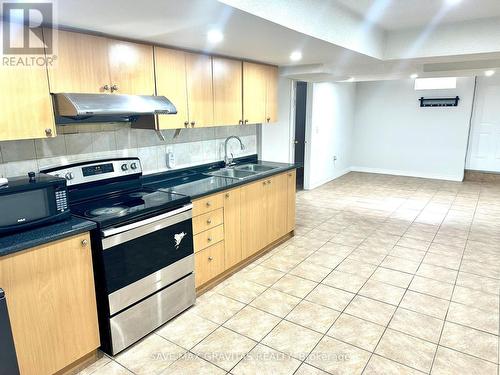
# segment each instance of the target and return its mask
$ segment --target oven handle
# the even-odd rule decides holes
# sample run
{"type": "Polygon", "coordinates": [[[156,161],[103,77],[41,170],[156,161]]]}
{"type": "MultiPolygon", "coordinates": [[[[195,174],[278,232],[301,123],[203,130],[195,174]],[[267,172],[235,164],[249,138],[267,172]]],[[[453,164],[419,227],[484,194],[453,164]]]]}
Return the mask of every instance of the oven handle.
{"type": "Polygon", "coordinates": [[[102,237],[103,249],[109,248],[118,244],[123,243],[159,230],[186,220],[192,218],[192,205],[191,203],[172,211],[156,216],[137,222],[126,225],[120,227],[107,229],[102,231],[102,237]]]}

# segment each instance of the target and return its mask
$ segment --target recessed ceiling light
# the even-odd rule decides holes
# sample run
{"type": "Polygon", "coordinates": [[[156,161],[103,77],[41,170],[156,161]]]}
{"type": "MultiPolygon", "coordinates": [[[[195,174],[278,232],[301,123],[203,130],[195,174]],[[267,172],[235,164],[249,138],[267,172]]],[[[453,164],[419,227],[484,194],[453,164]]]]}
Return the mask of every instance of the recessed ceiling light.
{"type": "Polygon", "coordinates": [[[412,79],[414,79],[418,78],[418,74],[414,73],[415,74],[411,74],[410,77],[412,79]]]}
{"type": "Polygon", "coordinates": [[[208,42],[213,43],[217,43],[221,42],[224,38],[224,36],[222,32],[216,29],[208,31],[207,36],[207,38],[208,42]]]}
{"type": "Polygon", "coordinates": [[[353,77],[348,78],[346,81],[348,82],[352,82],[356,79],[353,77]]]}
{"type": "Polygon", "coordinates": [[[449,5],[455,5],[461,2],[463,0],[446,0],[446,3],[449,5]]]}
{"type": "Polygon", "coordinates": [[[484,72],[484,75],[488,77],[493,76],[495,74],[495,70],[488,70],[484,72]]]}
{"type": "Polygon", "coordinates": [[[299,51],[295,51],[290,54],[290,60],[294,61],[298,61],[302,59],[302,53],[299,51]]]}

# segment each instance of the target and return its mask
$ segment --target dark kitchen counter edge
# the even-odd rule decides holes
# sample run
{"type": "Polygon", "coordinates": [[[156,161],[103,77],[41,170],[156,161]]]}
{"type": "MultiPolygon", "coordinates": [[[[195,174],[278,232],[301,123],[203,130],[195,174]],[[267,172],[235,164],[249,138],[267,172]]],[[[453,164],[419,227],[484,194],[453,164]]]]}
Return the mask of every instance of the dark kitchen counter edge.
{"type": "MultiPolygon", "coordinates": [[[[190,199],[195,199],[231,189],[244,185],[275,175],[299,168],[302,165],[273,162],[258,160],[257,155],[243,157],[234,159],[237,165],[241,165],[250,163],[276,167],[275,169],[241,180],[226,178],[227,182],[226,186],[207,189],[200,194],[190,195],[190,199]]],[[[143,176],[143,183],[151,186],[155,188],[162,188],[164,185],[175,190],[176,186],[183,185],[178,183],[184,178],[190,176],[195,178],[200,175],[204,175],[208,172],[215,171],[224,167],[224,162],[216,162],[192,167],[169,171],[143,176]]],[[[208,178],[211,176],[204,176],[208,178]]]]}
{"type": "Polygon", "coordinates": [[[5,235],[0,237],[0,257],[18,252],[65,238],[87,232],[96,228],[96,224],[93,222],[78,218],[72,216],[72,217],[64,221],[59,222],[39,227],[26,231],[5,235]]]}

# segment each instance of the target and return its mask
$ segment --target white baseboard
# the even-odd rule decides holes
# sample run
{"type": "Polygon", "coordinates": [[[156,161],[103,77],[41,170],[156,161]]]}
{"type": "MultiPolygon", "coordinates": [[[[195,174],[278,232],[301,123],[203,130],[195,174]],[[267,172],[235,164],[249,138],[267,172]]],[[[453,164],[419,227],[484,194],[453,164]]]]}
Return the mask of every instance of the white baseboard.
{"type": "Polygon", "coordinates": [[[447,175],[433,174],[411,171],[406,171],[386,169],[365,167],[355,166],[350,167],[350,171],[356,172],[360,172],[380,174],[394,175],[399,176],[414,177],[432,179],[452,181],[456,181],[460,182],[463,181],[464,174],[458,175],[447,175]]]}
{"type": "Polygon", "coordinates": [[[311,190],[323,185],[336,179],[350,172],[352,170],[349,168],[347,168],[337,173],[332,177],[329,177],[323,180],[315,182],[315,183],[309,186],[304,186],[304,189],[307,190],[311,190]]]}

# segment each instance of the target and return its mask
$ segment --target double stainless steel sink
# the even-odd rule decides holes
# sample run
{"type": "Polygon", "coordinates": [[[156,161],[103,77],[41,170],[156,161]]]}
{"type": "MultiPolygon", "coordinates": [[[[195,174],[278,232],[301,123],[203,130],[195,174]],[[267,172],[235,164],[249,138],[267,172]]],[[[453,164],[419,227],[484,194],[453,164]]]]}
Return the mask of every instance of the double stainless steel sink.
{"type": "Polygon", "coordinates": [[[219,170],[207,173],[209,175],[213,176],[229,178],[233,179],[242,180],[256,176],[260,174],[268,172],[279,167],[268,166],[257,164],[245,164],[243,165],[223,168],[219,170]]]}

